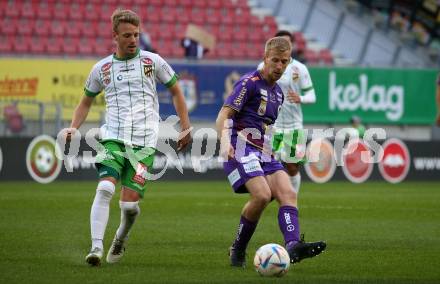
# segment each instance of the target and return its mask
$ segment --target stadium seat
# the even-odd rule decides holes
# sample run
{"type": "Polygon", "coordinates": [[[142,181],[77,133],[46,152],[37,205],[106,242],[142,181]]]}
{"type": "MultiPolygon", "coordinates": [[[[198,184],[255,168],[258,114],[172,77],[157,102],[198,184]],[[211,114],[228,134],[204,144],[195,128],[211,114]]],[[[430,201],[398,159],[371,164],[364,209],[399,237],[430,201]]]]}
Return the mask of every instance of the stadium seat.
{"type": "Polygon", "coordinates": [[[81,35],[87,37],[93,37],[97,35],[97,22],[93,21],[83,21],[79,26],[81,35]]]}
{"type": "Polygon", "coordinates": [[[62,50],[63,42],[63,38],[51,38],[50,42],[51,43],[47,45],[47,53],[50,55],[60,55],[62,50]]]}
{"type": "Polygon", "coordinates": [[[16,53],[25,53],[29,52],[30,48],[30,38],[25,36],[15,36],[17,37],[13,37],[12,48],[16,53]]]}
{"type": "Polygon", "coordinates": [[[77,42],[78,46],[77,46],[79,54],[82,55],[88,56],[93,54],[95,52],[94,41],[88,38],[83,37],[77,42]]]}
{"type": "Polygon", "coordinates": [[[63,43],[62,50],[65,55],[68,55],[73,56],[77,55],[78,49],[78,45],[79,40],[76,38],[64,37],[63,39],[63,43]]]}
{"type": "Polygon", "coordinates": [[[35,27],[35,33],[40,36],[49,36],[51,31],[50,30],[51,24],[49,20],[39,19],[35,22],[34,29],[35,27]]]}
{"type": "Polygon", "coordinates": [[[95,21],[99,19],[100,8],[99,5],[94,3],[89,2],[85,5],[84,10],[84,15],[83,20],[91,21],[95,21]]]}
{"type": "Polygon", "coordinates": [[[209,24],[214,25],[218,25],[222,20],[221,13],[219,9],[208,9],[206,12],[206,22],[209,24]]]}
{"type": "Polygon", "coordinates": [[[85,10],[85,6],[81,4],[73,2],[68,9],[68,15],[69,19],[76,21],[82,21],[85,17],[86,13],[87,14],[85,10]]]}
{"type": "Polygon", "coordinates": [[[21,18],[18,23],[17,30],[18,34],[23,35],[27,35],[25,36],[31,35],[34,31],[34,21],[30,19],[26,18],[21,18]]]}
{"type": "Polygon", "coordinates": [[[66,30],[66,35],[70,37],[78,37],[81,35],[83,28],[82,29],[83,23],[84,22],[80,21],[70,20],[66,22],[66,27],[65,32],[66,30]]]}
{"type": "Polygon", "coordinates": [[[53,7],[47,2],[41,1],[37,7],[36,12],[37,18],[41,20],[51,20],[52,18],[53,7]]]}
{"type": "Polygon", "coordinates": [[[45,54],[47,46],[48,39],[47,37],[33,36],[32,36],[30,40],[30,49],[31,53],[36,54],[45,54]]]}
{"type": "Polygon", "coordinates": [[[66,25],[65,21],[52,21],[50,25],[50,33],[52,36],[63,37],[65,33],[65,29],[66,25]]]}
{"type": "Polygon", "coordinates": [[[22,4],[22,1],[8,1],[8,3],[6,7],[5,8],[5,16],[9,18],[19,18],[22,4]]]}
{"type": "Polygon", "coordinates": [[[171,8],[167,7],[169,8],[163,8],[160,10],[160,14],[161,22],[170,23],[174,23],[178,17],[178,15],[175,8],[171,8]]]}
{"type": "Polygon", "coordinates": [[[2,19],[0,27],[1,34],[8,35],[16,35],[18,23],[18,20],[14,18],[6,18],[8,17],[2,19]]]}
{"type": "Polygon", "coordinates": [[[308,64],[315,64],[319,63],[319,58],[318,54],[314,50],[308,49],[306,49],[304,53],[304,56],[308,64]]]}
{"type": "Polygon", "coordinates": [[[37,5],[36,7],[36,2],[30,1],[26,2],[25,1],[21,7],[20,16],[22,18],[27,18],[32,20],[35,19],[36,15],[37,5]]]}
{"type": "Polygon", "coordinates": [[[1,35],[0,38],[0,52],[3,53],[12,53],[13,49],[12,48],[12,40],[9,36],[3,35],[1,35]]]}
{"type": "Polygon", "coordinates": [[[323,49],[319,51],[319,56],[321,63],[329,65],[333,64],[333,57],[329,49],[323,49]]]}
{"type": "Polygon", "coordinates": [[[56,2],[53,8],[53,19],[60,20],[67,20],[68,15],[70,10],[68,5],[61,2],[56,2]]]}

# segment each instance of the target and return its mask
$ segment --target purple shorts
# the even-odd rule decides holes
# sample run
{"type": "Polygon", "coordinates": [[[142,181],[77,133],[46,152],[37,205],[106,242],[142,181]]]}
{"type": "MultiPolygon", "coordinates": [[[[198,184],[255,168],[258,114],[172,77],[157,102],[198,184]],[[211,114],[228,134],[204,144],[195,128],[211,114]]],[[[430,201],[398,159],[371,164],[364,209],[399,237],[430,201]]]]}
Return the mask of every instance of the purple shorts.
{"type": "Polygon", "coordinates": [[[262,155],[261,150],[247,144],[245,153],[242,157],[238,158],[237,157],[229,160],[223,163],[223,167],[230,183],[236,193],[249,193],[244,184],[250,179],[257,176],[265,176],[273,173],[279,170],[285,170],[282,164],[273,157],[261,157],[262,155]]]}

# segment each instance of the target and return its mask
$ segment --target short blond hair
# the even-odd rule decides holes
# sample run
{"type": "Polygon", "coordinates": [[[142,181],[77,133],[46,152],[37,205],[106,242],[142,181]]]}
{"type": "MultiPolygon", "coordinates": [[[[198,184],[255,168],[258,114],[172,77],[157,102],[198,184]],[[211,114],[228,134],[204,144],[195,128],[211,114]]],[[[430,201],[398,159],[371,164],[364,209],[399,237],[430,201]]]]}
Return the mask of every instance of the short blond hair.
{"type": "Polygon", "coordinates": [[[133,25],[137,27],[139,27],[140,23],[140,19],[138,15],[134,12],[130,10],[124,10],[120,8],[117,8],[113,13],[111,17],[112,24],[112,28],[114,32],[117,32],[117,29],[120,23],[128,23],[133,25]]]}
{"type": "Polygon", "coordinates": [[[282,53],[287,51],[291,51],[292,49],[291,43],[285,38],[281,36],[279,36],[271,38],[266,42],[265,47],[265,55],[267,55],[268,54],[270,50],[275,50],[282,53]]]}

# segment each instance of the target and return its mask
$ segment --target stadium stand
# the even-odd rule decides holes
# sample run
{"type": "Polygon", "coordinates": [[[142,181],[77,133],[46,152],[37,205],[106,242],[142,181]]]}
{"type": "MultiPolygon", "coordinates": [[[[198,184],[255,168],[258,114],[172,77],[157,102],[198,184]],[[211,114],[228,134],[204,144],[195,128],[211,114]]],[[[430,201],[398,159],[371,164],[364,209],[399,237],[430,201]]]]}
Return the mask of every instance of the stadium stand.
{"type": "Polygon", "coordinates": [[[217,0],[208,1],[204,0],[125,0],[58,1],[30,0],[28,1],[1,1],[0,8],[0,14],[2,21],[0,28],[1,38],[0,50],[4,54],[19,54],[65,56],[99,56],[111,51],[111,36],[108,26],[112,12],[119,6],[132,9],[140,14],[143,20],[144,28],[151,36],[154,47],[164,56],[172,58],[183,58],[180,42],[189,23],[199,25],[212,32],[217,39],[218,48],[210,52],[207,57],[211,59],[231,59],[258,60],[261,52],[252,48],[251,52],[236,49],[251,46],[259,46],[278,29],[275,19],[270,15],[257,16],[253,15],[247,0],[229,0],[225,1],[217,0]]]}

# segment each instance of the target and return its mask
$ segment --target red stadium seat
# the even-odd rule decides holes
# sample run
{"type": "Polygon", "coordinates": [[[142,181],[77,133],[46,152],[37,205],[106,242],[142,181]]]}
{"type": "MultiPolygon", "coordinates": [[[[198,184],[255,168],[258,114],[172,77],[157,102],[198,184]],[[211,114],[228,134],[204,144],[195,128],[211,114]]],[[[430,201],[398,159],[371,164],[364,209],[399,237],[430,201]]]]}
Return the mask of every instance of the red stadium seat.
{"type": "Polygon", "coordinates": [[[5,9],[5,16],[9,18],[19,18],[22,4],[22,1],[8,1],[8,3],[5,9]]]}
{"type": "Polygon", "coordinates": [[[32,36],[30,40],[30,51],[34,54],[44,54],[46,51],[48,39],[47,37],[33,36],[32,36]]]}
{"type": "Polygon", "coordinates": [[[333,57],[329,49],[323,49],[319,51],[319,56],[321,63],[328,65],[334,64],[333,63],[333,57]]]}
{"type": "Polygon", "coordinates": [[[69,8],[68,6],[68,15],[69,19],[77,21],[81,21],[84,20],[86,14],[85,7],[83,4],[81,4],[73,2],[69,8]]]}
{"type": "Polygon", "coordinates": [[[83,23],[82,21],[80,21],[70,20],[66,22],[66,35],[70,37],[78,37],[80,36],[83,29],[82,27],[83,23]]]}
{"type": "Polygon", "coordinates": [[[62,51],[63,42],[63,38],[57,37],[59,38],[51,38],[50,41],[47,46],[47,53],[50,55],[60,55],[62,51]]]}
{"type": "Polygon", "coordinates": [[[50,30],[51,24],[49,20],[38,19],[35,23],[34,27],[35,29],[35,33],[40,36],[49,36],[51,31],[50,30]]]}
{"type": "Polygon", "coordinates": [[[78,51],[80,55],[84,55],[88,56],[93,54],[95,52],[94,41],[92,38],[88,38],[84,37],[80,39],[81,40],[77,43],[78,45],[78,51]]]}
{"type": "Polygon", "coordinates": [[[217,25],[222,21],[221,11],[218,9],[208,9],[206,12],[206,21],[208,24],[217,25]]]}
{"type": "Polygon", "coordinates": [[[197,8],[195,8],[191,10],[191,19],[190,21],[195,24],[202,26],[206,23],[205,19],[205,15],[204,10],[197,8]]]}
{"type": "Polygon", "coordinates": [[[223,6],[222,4],[222,0],[209,0],[211,1],[207,1],[207,7],[210,7],[215,9],[219,9],[223,6]]]}
{"type": "Polygon", "coordinates": [[[50,33],[52,36],[63,37],[65,33],[66,27],[66,22],[64,21],[52,21],[50,24],[50,33]]]}
{"type": "Polygon", "coordinates": [[[1,34],[8,35],[14,35],[14,37],[17,31],[18,21],[18,20],[14,18],[3,18],[2,22],[1,20],[0,28],[1,34]]]}
{"type": "Polygon", "coordinates": [[[160,11],[161,22],[171,23],[175,23],[177,18],[178,18],[178,15],[175,8],[163,7],[160,11]]]}
{"type": "Polygon", "coordinates": [[[29,2],[24,2],[22,6],[21,5],[20,17],[25,18],[31,19],[35,19],[36,17],[37,6],[35,2],[31,1],[27,1],[29,2]]]}
{"type": "Polygon", "coordinates": [[[314,65],[312,64],[317,64],[319,61],[319,57],[317,53],[313,50],[309,49],[306,49],[304,53],[304,56],[307,62],[308,63],[314,65]]]}
{"type": "Polygon", "coordinates": [[[89,21],[95,21],[99,20],[100,12],[100,5],[94,3],[88,2],[84,7],[84,15],[83,19],[89,21]]]}
{"type": "Polygon", "coordinates": [[[206,3],[210,1],[200,0],[193,0],[193,6],[198,8],[199,9],[206,9],[207,5],[208,4],[206,3]]]}
{"type": "Polygon", "coordinates": [[[62,20],[67,20],[67,19],[69,12],[69,7],[68,5],[61,2],[56,2],[53,8],[53,19],[62,20]]]}
{"type": "Polygon", "coordinates": [[[37,7],[36,14],[38,19],[45,20],[51,20],[52,18],[53,8],[52,4],[53,3],[41,1],[37,7]]]}
{"type": "Polygon", "coordinates": [[[30,50],[30,37],[22,36],[18,36],[13,38],[12,46],[13,50],[17,53],[28,53],[30,50]]]}
{"type": "Polygon", "coordinates": [[[82,35],[82,36],[89,37],[93,37],[97,35],[97,23],[94,21],[84,21],[80,26],[80,31],[82,35]]]}
{"type": "Polygon", "coordinates": [[[65,37],[63,41],[63,47],[62,45],[63,53],[66,55],[76,56],[78,51],[78,45],[79,40],[75,38],[65,37]]]}
{"type": "Polygon", "coordinates": [[[178,5],[185,7],[183,8],[192,7],[193,5],[192,0],[178,0],[178,5]]]}
{"type": "Polygon", "coordinates": [[[18,34],[28,36],[34,33],[34,21],[30,19],[26,18],[21,18],[18,23],[17,30],[18,34]]]}
{"type": "Polygon", "coordinates": [[[0,36],[0,52],[3,53],[12,53],[13,51],[12,44],[12,40],[9,36],[1,35],[0,36]]]}

